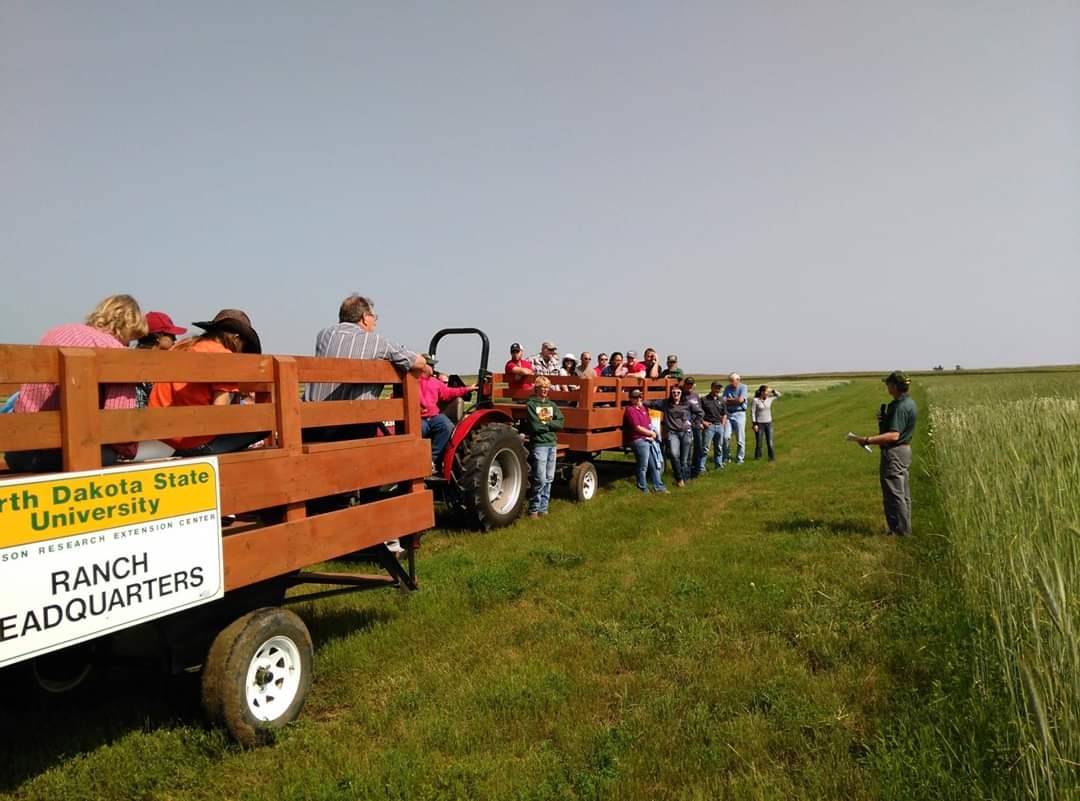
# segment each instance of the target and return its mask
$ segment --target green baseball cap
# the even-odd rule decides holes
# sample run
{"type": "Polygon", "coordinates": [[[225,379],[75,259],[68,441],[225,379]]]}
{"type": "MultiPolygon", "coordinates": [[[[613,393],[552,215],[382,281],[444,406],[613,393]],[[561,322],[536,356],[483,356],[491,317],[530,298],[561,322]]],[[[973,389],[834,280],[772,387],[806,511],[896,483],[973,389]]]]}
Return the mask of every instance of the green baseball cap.
{"type": "Polygon", "coordinates": [[[911,382],[905,372],[897,370],[882,379],[885,384],[892,384],[904,388],[910,386],[911,382]]]}

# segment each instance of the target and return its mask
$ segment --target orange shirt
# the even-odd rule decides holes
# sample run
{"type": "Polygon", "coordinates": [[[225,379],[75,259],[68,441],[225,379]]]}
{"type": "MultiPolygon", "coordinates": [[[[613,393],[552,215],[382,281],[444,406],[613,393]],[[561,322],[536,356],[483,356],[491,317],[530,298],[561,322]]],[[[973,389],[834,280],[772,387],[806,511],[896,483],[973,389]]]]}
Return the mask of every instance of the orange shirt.
{"type": "MultiPolygon", "coordinates": [[[[219,392],[238,392],[238,384],[216,384],[193,382],[162,382],[154,384],[149,397],[148,406],[152,408],[211,405],[215,394],[219,392]]],[[[214,340],[188,340],[178,344],[173,350],[207,353],[232,353],[225,346],[214,340]]],[[[176,450],[194,448],[213,440],[215,436],[192,436],[162,440],[176,450]]]]}

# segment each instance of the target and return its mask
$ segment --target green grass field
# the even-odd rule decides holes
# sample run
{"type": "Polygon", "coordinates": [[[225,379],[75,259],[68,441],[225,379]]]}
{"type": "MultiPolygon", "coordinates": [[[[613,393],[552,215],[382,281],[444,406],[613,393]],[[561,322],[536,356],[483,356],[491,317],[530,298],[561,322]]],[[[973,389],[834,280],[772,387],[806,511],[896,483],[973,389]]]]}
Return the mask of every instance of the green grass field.
{"type": "MultiPolygon", "coordinates": [[[[196,703],[197,677],[168,680],[150,672],[115,671],[80,700],[5,709],[5,748],[0,755],[0,797],[69,799],[941,799],[1015,798],[1031,790],[1025,711],[998,680],[1000,658],[986,642],[988,608],[981,607],[958,562],[956,494],[939,471],[958,470],[933,452],[926,424],[920,427],[913,473],[915,536],[906,540],[884,536],[875,457],[842,440],[846,431],[873,432],[877,406],[888,399],[879,380],[817,379],[814,386],[775,382],[785,394],[775,405],[777,458],[712,472],[665,497],[637,494],[624,461],[602,466],[602,493],[588,506],[554,501],[551,516],[485,535],[448,530],[430,532],[420,555],[421,591],[408,596],[387,592],[348,595],[298,607],[316,642],[316,683],[302,718],[269,747],[245,752],[202,724],[196,703]]],[[[967,376],[935,376],[916,387],[915,399],[942,398],[967,376]]],[[[1072,582],[1059,600],[1071,612],[1077,593],[1072,582]]],[[[1057,784],[1056,798],[1075,797],[1075,790],[1057,784]]],[[[1076,392],[1076,374],[1059,378],[1076,392]]],[[[1058,748],[1054,758],[1077,757],[1058,748]]],[[[1076,484],[1061,491],[1075,499],[1076,484]]]]}

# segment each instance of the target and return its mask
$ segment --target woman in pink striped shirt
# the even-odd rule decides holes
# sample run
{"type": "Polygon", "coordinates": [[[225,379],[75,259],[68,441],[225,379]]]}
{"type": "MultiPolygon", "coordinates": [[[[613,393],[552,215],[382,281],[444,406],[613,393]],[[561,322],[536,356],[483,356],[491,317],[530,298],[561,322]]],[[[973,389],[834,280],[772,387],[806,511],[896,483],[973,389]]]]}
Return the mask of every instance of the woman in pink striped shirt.
{"type": "MultiPolygon", "coordinates": [[[[38,343],[44,346],[56,346],[102,348],[126,348],[129,342],[147,334],[147,323],[136,300],[128,294],[112,295],[101,301],[87,317],[85,323],[64,324],[50,329],[38,343]]],[[[29,413],[60,409],[59,385],[35,383],[21,386],[14,413],[29,413]]],[[[48,472],[61,470],[62,455],[59,449],[5,453],[5,460],[15,472],[48,472]]],[[[134,384],[111,384],[103,386],[103,409],[130,409],[136,406],[136,393],[134,384]]],[[[135,454],[136,442],[102,446],[102,466],[114,464],[121,458],[130,458],[135,454]]]]}

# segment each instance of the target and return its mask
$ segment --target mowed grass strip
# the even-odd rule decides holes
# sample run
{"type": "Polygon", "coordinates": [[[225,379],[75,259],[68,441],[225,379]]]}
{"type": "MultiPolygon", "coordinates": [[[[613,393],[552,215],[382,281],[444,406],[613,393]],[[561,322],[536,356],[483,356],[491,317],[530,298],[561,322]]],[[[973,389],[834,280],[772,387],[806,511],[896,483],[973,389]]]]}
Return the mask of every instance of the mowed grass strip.
{"type": "Polygon", "coordinates": [[[880,382],[858,381],[776,403],[777,463],[751,462],[703,477],[665,497],[636,493],[626,464],[604,469],[604,489],[589,505],[555,501],[550,516],[486,535],[445,530],[428,535],[420,559],[422,591],[408,596],[387,592],[349,595],[300,606],[316,641],[316,683],[302,718],[270,747],[244,752],[199,723],[191,681],[165,681],[150,673],[104,683],[89,701],[39,710],[33,719],[12,719],[9,731],[19,732],[0,757],[5,791],[18,798],[392,799],[833,798],[903,797],[907,773],[940,749],[940,733],[906,683],[931,681],[932,665],[913,671],[913,661],[938,658],[928,631],[905,629],[905,615],[931,621],[913,578],[928,571],[921,545],[883,537],[875,458],[842,440],[847,430],[870,431],[883,391],[880,382]],[[925,742],[890,758],[905,722],[927,727],[925,742]]]}

